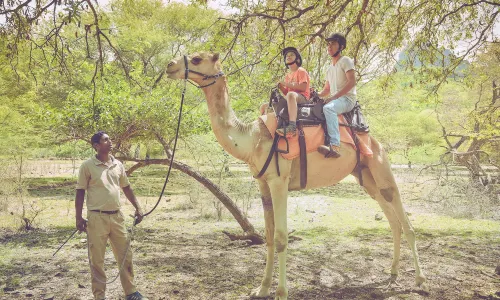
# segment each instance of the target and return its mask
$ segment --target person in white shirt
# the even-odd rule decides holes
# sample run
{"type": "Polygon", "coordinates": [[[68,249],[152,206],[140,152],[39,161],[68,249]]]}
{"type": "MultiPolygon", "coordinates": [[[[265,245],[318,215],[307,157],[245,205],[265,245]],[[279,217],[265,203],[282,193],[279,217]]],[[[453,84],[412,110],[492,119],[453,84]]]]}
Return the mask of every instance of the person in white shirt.
{"type": "Polygon", "coordinates": [[[326,157],[331,157],[335,158],[340,157],[340,136],[338,119],[338,115],[344,113],[351,111],[354,107],[356,103],[356,84],[354,62],[351,58],[342,55],[342,51],[346,48],[346,39],[341,33],[335,33],[326,38],[328,49],[328,53],[332,58],[332,62],[327,71],[327,78],[323,90],[318,94],[325,102],[323,110],[326,120],[327,129],[329,142],[329,146],[323,145],[318,148],[318,151],[326,157]]]}

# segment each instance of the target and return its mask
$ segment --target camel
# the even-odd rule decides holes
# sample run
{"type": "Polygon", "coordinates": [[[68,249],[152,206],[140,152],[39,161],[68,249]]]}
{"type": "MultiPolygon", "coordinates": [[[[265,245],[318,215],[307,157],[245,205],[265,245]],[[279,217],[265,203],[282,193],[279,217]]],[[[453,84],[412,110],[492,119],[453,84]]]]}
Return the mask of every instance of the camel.
{"type": "MultiPolygon", "coordinates": [[[[212,128],[218,141],[225,150],[236,158],[248,164],[251,172],[255,177],[263,167],[271,148],[273,140],[270,133],[261,120],[257,120],[249,124],[245,124],[238,120],[230,106],[227,78],[223,74],[218,54],[202,52],[177,58],[169,62],[166,71],[167,77],[171,79],[190,79],[199,85],[206,97],[212,128]]],[[[270,296],[275,248],[278,253],[279,271],[279,280],[275,295],[275,300],[285,300],[289,297],[286,282],[286,262],[288,238],[287,223],[287,199],[289,191],[300,190],[299,158],[292,160],[278,158],[280,176],[278,176],[273,156],[273,160],[264,175],[257,179],[264,211],[267,258],[264,275],[260,286],[250,292],[251,297],[261,298],[270,296]]],[[[402,204],[400,195],[385,151],[381,144],[371,137],[372,157],[362,157],[361,161],[363,186],[367,193],[378,202],[389,222],[393,237],[394,248],[391,268],[391,277],[395,282],[399,268],[401,233],[404,232],[412,252],[417,286],[427,289],[426,278],[420,266],[415,239],[415,233],[402,204]]],[[[358,172],[353,172],[356,165],[356,152],[350,145],[342,144],[340,158],[326,158],[318,152],[307,153],[307,168],[308,179],[305,189],[309,189],[334,185],[350,174],[355,175],[359,184],[358,172]]]]}

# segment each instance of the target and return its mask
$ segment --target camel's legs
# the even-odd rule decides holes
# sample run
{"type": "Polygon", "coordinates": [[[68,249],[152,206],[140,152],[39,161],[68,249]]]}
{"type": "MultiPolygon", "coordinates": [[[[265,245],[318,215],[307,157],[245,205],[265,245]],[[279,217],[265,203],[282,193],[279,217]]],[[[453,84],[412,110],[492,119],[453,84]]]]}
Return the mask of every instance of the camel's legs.
{"type": "MultiPolygon", "coordinates": [[[[365,162],[369,169],[375,181],[378,190],[388,204],[388,205],[392,207],[398,219],[402,226],[405,235],[413,255],[414,262],[414,266],[416,270],[416,282],[417,286],[421,286],[426,280],[425,276],[420,266],[419,258],[415,240],[415,232],[409,220],[402,204],[400,194],[390,167],[390,163],[384,150],[378,143],[372,143],[374,154],[372,158],[366,159],[365,162]]],[[[425,285],[424,288],[428,288],[425,285]]]]}
{"type": "Polygon", "coordinates": [[[276,177],[268,181],[273,203],[275,225],[274,242],[278,254],[279,268],[279,282],[276,291],[276,295],[275,299],[286,300],[288,295],[288,291],[286,285],[286,262],[288,238],[287,225],[287,207],[288,187],[289,177],[284,178],[282,177],[276,177]]]}
{"type": "Polygon", "coordinates": [[[265,271],[263,279],[261,285],[257,288],[252,291],[251,296],[254,297],[266,297],[270,295],[269,290],[271,285],[272,279],[274,260],[274,215],[272,200],[271,195],[268,184],[263,180],[258,180],[259,185],[259,189],[261,193],[262,200],[264,212],[265,224],[265,228],[267,251],[267,255],[265,271]]]}
{"type": "MultiPolygon", "coordinates": [[[[391,275],[397,278],[399,267],[400,251],[401,239],[402,227],[393,209],[384,198],[380,193],[377,187],[372,175],[369,170],[370,169],[365,168],[362,172],[363,182],[363,186],[366,192],[374,199],[378,202],[382,209],[385,215],[389,222],[393,236],[394,249],[393,254],[393,260],[391,266],[391,275]]],[[[357,172],[353,172],[352,176],[353,175],[359,180],[357,172]]]]}

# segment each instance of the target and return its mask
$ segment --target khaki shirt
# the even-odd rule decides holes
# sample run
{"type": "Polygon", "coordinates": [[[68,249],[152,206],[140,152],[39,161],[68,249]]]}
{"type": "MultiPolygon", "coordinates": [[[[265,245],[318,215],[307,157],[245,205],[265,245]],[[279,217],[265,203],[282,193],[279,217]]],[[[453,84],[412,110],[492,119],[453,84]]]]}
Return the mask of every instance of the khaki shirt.
{"type": "Polygon", "coordinates": [[[111,161],[105,164],[99,160],[95,156],[82,163],[82,164],[79,170],[79,175],[76,189],[82,189],[87,191],[87,199],[86,204],[88,210],[94,210],[111,211],[120,209],[120,188],[122,188],[130,185],[128,178],[127,178],[123,164],[112,156],[110,156],[111,161]]]}

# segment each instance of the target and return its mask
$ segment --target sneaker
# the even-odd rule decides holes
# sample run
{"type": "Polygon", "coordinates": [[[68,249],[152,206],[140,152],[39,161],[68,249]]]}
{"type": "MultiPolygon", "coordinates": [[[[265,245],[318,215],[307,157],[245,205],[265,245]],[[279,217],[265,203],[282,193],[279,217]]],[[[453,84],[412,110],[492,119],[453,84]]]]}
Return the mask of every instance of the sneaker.
{"type": "Polygon", "coordinates": [[[332,145],[328,146],[324,145],[320,145],[322,146],[318,147],[317,151],[325,156],[325,158],[337,158],[341,156],[340,151],[340,147],[338,146],[332,145]]]}
{"type": "Polygon", "coordinates": [[[280,135],[285,136],[286,134],[287,138],[289,136],[296,136],[297,132],[297,127],[289,124],[289,125],[286,126],[282,128],[279,128],[275,131],[280,135]]]}
{"type": "Polygon", "coordinates": [[[145,297],[140,294],[139,291],[137,291],[134,293],[126,296],[126,300],[147,300],[149,299],[145,297]]]}

